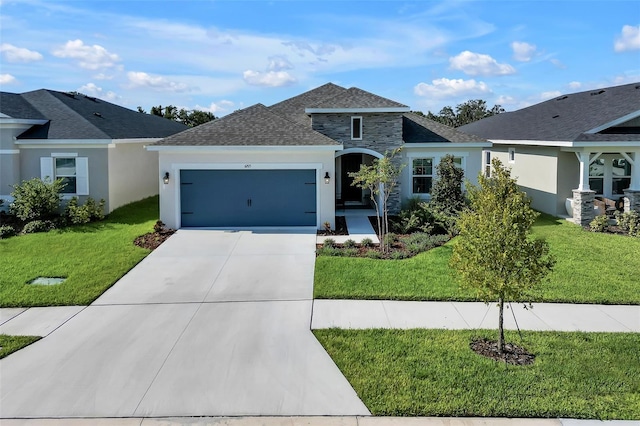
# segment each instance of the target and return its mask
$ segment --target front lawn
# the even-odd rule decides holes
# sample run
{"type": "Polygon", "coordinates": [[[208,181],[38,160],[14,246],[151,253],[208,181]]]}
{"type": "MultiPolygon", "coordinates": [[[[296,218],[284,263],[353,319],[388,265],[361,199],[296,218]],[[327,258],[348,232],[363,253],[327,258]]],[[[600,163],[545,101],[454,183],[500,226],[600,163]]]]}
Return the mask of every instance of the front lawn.
{"type": "Polygon", "coordinates": [[[468,346],[473,337],[495,338],[496,331],[478,330],[347,330],[330,329],[313,331],[373,415],[383,416],[474,416],[613,419],[640,419],[640,336],[636,333],[585,333],[525,332],[523,343],[515,332],[506,332],[507,340],[525,347],[536,356],[534,364],[527,366],[513,366],[477,355],[468,346]]]}
{"type": "MultiPolygon", "coordinates": [[[[640,238],[589,232],[562,219],[541,215],[534,226],[533,231],[535,235],[546,238],[557,263],[549,278],[536,294],[536,301],[577,303],[640,304],[639,274],[640,268],[640,238]]],[[[448,265],[455,239],[446,245],[404,260],[376,260],[370,259],[320,256],[316,259],[314,298],[353,299],[432,300],[453,300],[462,301],[477,300],[472,291],[460,289],[448,265]]]]}
{"type": "Polygon", "coordinates": [[[0,359],[5,357],[12,353],[17,351],[31,344],[40,339],[40,337],[36,336],[15,336],[0,334],[0,359]]]}
{"type": "Polygon", "coordinates": [[[0,240],[0,307],[20,307],[66,305],[87,305],[93,301],[150,252],[132,244],[136,237],[151,231],[158,216],[158,197],[152,197],[115,210],[103,221],[43,233],[23,235],[0,240]],[[48,286],[26,284],[37,277],[63,277],[67,280],[59,285],[48,286]]]}

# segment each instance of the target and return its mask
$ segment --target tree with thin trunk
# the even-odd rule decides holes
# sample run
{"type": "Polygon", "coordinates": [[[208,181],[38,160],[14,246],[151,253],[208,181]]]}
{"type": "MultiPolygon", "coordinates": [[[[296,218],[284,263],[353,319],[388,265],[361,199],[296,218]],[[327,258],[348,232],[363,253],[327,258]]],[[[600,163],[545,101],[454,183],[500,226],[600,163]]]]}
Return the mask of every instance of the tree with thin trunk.
{"type": "Polygon", "coordinates": [[[382,250],[385,254],[389,249],[388,242],[385,237],[389,230],[388,219],[388,201],[393,191],[397,185],[398,178],[404,166],[395,161],[396,156],[400,153],[401,148],[397,148],[390,152],[386,152],[382,158],[374,160],[371,165],[361,165],[359,171],[348,173],[353,180],[352,185],[360,188],[369,190],[371,199],[376,209],[378,229],[378,235],[382,250]]]}
{"type": "Polygon", "coordinates": [[[504,302],[520,302],[531,301],[531,290],[541,283],[554,266],[555,260],[549,253],[549,246],[544,240],[531,238],[530,230],[539,214],[530,207],[531,200],[519,188],[516,181],[498,159],[493,159],[491,177],[479,176],[479,186],[469,185],[470,208],[462,212],[457,223],[460,233],[453,250],[450,265],[457,272],[462,284],[477,290],[479,297],[487,303],[497,301],[499,308],[499,334],[498,347],[501,355],[504,351],[504,331],[503,322],[504,302]]]}

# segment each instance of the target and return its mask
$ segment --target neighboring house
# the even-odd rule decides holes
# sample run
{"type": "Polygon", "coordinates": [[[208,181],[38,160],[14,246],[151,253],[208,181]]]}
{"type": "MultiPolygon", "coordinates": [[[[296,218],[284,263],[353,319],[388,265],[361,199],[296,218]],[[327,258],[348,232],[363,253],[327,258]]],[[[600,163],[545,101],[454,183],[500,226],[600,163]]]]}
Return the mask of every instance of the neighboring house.
{"type": "Polygon", "coordinates": [[[496,157],[511,168],[520,185],[532,199],[532,206],[538,210],[557,216],[572,216],[575,222],[586,226],[595,216],[594,197],[603,197],[617,201],[622,197],[625,210],[640,210],[640,82],[561,96],[514,112],[500,114],[463,126],[457,129],[485,137],[493,143],[493,148],[485,153],[485,166],[489,165],[491,156],[496,157]]]}
{"type": "Polygon", "coordinates": [[[87,196],[106,201],[105,210],[109,212],[122,205],[158,193],[158,162],[156,153],[145,150],[145,145],[187,129],[184,125],[159,117],[136,112],[98,99],[79,94],[67,93],[44,89],[20,94],[0,92],[0,198],[11,202],[12,186],[35,177],[51,180],[61,178],[67,184],[63,190],[65,197],[78,196],[83,203],[87,196]]]}
{"type": "Polygon", "coordinates": [[[370,198],[367,192],[352,186],[348,173],[398,147],[404,148],[398,161],[406,164],[397,188],[390,200],[390,209],[397,212],[403,201],[413,197],[428,198],[440,158],[448,153],[453,154],[469,179],[473,182],[482,169],[482,150],[491,146],[486,140],[466,134],[409,112],[410,107],[356,88],[347,89],[330,83],[269,107],[258,104],[156,142],[146,148],[159,153],[160,174],[168,178],[160,191],[160,219],[171,227],[313,226],[321,229],[326,222],[335,227],[336,204],[340,209],[370,207],[370,198]]]}

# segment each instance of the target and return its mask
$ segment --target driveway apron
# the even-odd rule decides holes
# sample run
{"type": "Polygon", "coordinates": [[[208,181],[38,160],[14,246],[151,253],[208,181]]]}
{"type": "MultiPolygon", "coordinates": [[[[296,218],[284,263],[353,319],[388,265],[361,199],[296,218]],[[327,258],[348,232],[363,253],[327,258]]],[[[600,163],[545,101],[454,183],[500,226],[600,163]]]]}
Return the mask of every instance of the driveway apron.
{"type": "Polygon", "coordinates": [[[44,339],[0,361],[0,418],[69,417],[129,417],[277,415],[368,415],[368,410],[310,331],[315,253],[315,231],[311,229],[285,231],[240,231],[180,230],[146,258],[92,304],[44,339]]]}

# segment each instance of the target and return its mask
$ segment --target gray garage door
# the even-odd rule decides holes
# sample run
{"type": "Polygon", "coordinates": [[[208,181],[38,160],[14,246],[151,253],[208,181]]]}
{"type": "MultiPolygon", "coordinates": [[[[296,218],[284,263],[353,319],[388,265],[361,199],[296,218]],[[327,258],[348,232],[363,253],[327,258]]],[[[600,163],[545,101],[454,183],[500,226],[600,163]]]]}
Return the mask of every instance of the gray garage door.
{"type": "Polygon", "coordinates": [[[264,226],[316,226],[316,170],[181,170],[181,222],[183,227],[241,227],[264,226]]]}

